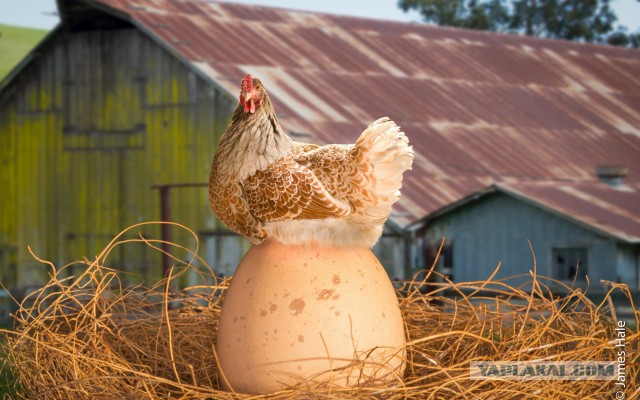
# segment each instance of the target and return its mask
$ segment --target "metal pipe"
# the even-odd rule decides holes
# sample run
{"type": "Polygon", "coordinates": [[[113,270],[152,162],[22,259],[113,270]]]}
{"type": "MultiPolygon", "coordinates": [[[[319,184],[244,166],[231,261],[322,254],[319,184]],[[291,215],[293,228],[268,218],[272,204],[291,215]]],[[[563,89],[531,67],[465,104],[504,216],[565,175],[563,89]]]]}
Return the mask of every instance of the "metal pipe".
{"type": "MultiPolygon", "coordinates": [[[[162,270],[164,279],[168,276],[170,265],[169,248],[169,244],[171,241],[171,234],[170,225],[164,222],[161,226],[161,239],[162,241],[161,248],[163,252],[162,257],[162,270]]],[[[159,187],[161,216],[161,221],[166,222],[170,221],[170,188],[167,184],[163,186],[159,187]]]]}
{"type": "MultiPolygon", "coordinates": [[[[171,218],[170,188],[203,187],[207,187],[209,183],[203,182],[186,182],[184,183],[161,184],[151,186],[151,189],[158,189],[160,196],[160,218],[162,222],[169,222],[171,218]]],[[[161,227],[161,239],[162,241],[161,248],[163,252],[162,261],[162,267],[163,277],[167,277],[170,269],[171,259],[169,253],[170,253],[171,233],[171,226],[167,223],[163,223],[161,227]]]]}

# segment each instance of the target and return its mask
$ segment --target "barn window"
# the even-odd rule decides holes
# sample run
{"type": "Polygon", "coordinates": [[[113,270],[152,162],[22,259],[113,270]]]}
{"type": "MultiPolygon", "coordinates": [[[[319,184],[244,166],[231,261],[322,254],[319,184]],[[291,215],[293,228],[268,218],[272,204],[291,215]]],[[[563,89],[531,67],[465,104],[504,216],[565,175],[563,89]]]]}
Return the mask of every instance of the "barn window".
{"type": "Polygon", "coordinates": [[[454,273],[453,250],[453,246],[450,241],[444,245],[441,252],[439,260],[440,272],[447,277],[452,281],[454,280],[454,273]]]}
{"type": "Polygon", "coordinates": [[[565,281],[585,281],[588,274],[588,248],[576,247],[574,248],[554,248],[552,252],[552,260],[554,268],[554,272],[557,279],[565,281]]]}
{"type": "Polygon", "coordinates": [[[454,280],[454,270],[453,247],[453,243],[448,238],[444,244],[439,242],[427,241],[423,247],[423,255],[422,260],[416,260],[418,268],[430,269],[435,262],[436,271],[445,276],[450,280],[454,280]],[[439,249],[441,245],[443,249],[439,249]]]}

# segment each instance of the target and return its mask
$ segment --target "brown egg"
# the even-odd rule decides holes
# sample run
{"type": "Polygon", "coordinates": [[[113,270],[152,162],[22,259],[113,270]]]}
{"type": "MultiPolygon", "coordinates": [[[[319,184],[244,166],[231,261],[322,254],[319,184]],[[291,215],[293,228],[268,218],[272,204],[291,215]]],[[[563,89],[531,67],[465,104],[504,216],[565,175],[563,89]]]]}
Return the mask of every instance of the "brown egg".
{"type": "Polygon", "coordinates": [[[372,252],[367,247],[345,248],[340,247],[288,246],[269,240],[251,248],[239,265],[224,299],[220,320],[217,347],[220,367],[230,386],[237,392],[262,394],[277,391],[302,382],[312,385],[327,383],[343,386],[356,386],[385,383],[401,380],[404,368],[405,344],[404,326],[396,295],[386,272],[372,252]]]}

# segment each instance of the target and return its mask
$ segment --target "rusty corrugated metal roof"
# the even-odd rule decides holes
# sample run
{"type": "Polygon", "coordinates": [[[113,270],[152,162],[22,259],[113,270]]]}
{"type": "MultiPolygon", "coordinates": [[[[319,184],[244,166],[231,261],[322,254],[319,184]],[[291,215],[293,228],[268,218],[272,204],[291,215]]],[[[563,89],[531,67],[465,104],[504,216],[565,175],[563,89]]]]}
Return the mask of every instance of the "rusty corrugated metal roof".
{"type": "MultiPolygon", "coordinates": [[[[392,216],[397,225],[406,226],[493,183],[524,184],[517,189],[552,205],[571,215],[579,212],[565,203],[580,198],[591,205],[583,211],[597,221],[608,218],[611,206],[628,197],[640,204],[640,191],[618,196],[614,193],[600,197],[574,182],[596,185],[595,166],[599,164],[618,164],[628,167],[628,183],[640,184],[640,52],[635,50],[439,27],[198,0],[84,0],[124,14],[193,66],[196,70],[235,96],[242,76],[247,73],[260,77],[269,91],[285,130],[310,133],[318,143],[352,143],[367,124],[385,114],[402,125],[416,151],[415,168],[406,175],[403,196],[392,216]],[[526,182],[559,181],[589,196],[563,196],[549,188],[528,187],[526,182]]],[[[599,225],[635,237],[640,236],[635,228],[621,222],[599,225]]],[[[627,212],[637,216],[639,210],[631,209],[627,212]]]]}
{"type": "Polygon", "coordinates": [[[640,185],[632,185],[624,184],[613,186],[598,182],[575,182],[565,183],[536,181],[538,182],[523,182],[504,184],[499,185],[499,189],[516,196],[524,198],[543,207],[547,208],[569,217],[583,224],[591,226],[604,233],[632,243],[640,243],[640,185]]]}

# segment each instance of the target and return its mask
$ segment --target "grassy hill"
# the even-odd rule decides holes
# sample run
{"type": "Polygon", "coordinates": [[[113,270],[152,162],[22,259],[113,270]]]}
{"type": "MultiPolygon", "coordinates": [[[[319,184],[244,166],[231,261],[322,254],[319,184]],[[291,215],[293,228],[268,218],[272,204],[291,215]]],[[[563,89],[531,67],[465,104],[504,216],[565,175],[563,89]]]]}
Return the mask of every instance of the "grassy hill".
{"type": "Polygon", "coordinates": [[[38,42],[46,35],[48,31],[44,30],[0,24],[0,80],[2,80],[21,59],[33,49],[38,42]]]}

